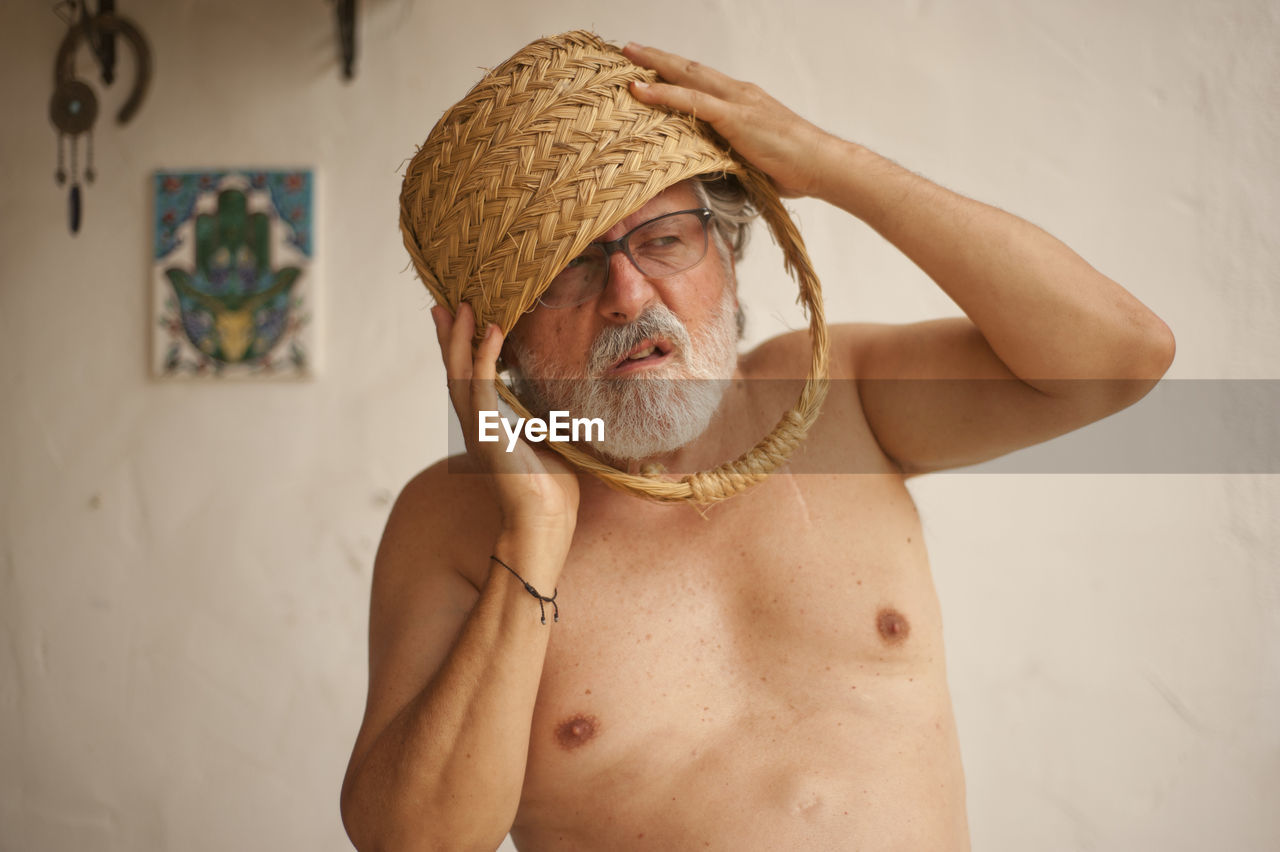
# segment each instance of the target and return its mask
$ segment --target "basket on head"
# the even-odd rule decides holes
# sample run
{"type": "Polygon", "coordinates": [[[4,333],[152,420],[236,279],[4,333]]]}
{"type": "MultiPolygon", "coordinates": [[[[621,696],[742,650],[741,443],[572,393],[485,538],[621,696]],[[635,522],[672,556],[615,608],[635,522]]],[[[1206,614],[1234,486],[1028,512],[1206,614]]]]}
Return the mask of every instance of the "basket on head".
{"type": "MultiPolygon", "coordinates": [[[[826,391],[827,337],[819,284],[798,233],[767,176],[719,147],[709,127],[688,117],[639,102],[630,95],[629,82],[657,78],[592,33],[577,31],[533,42],[486,75],[461,101],[445,112],[408,166],[401,195],[400,229],[417,273],[437,301],[455,312],[463,301],[475,308],[478,336],[491,321],[509,333],[523,313],[533,308],[554,277],[592,241],[670,186],[698,175],[727,172],[737,176],[784,252],[787,268],[800,282],[800,298],[809,313],[813,353],[810,375],[795,406],[768,435],[744,455],[721,466],[672,481],[660,475],[629,475],[566,443],[550,444],[558,453],[617,488],[657,500],[708,504],[740,492],[782,464],[804,437],[817,415],[826,391]]],[[[521,417],[529,413],[501,381],[498,391],[521,417]]]]}

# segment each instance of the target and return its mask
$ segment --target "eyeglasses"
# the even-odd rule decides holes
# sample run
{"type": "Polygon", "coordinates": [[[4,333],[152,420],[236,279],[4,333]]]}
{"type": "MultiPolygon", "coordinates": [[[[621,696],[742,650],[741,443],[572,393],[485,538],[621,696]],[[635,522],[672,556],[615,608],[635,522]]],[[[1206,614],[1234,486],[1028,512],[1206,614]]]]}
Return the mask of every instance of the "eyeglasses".
{"type": "Polygon", "coordinates": [[[708,223],[713,215],[709,209],[699,208],[668,213],[640,224],[617,240],[591,243],[584,252],[572,260],[554,279],[538,300],[542,306],[553,309],[573,307],[584,303],[603,291],[608,281],[611,254],[622,252],[640,273],[650,278],[666,278],[685,271],[696,265],[705,257],[708,244],[708,223]]]}

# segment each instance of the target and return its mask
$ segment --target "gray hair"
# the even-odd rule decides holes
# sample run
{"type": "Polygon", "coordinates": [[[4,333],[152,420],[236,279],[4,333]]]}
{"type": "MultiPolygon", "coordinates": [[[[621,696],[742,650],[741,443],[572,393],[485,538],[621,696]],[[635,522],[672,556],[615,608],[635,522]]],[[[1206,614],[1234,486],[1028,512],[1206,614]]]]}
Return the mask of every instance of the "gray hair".
{"type": "Polygon", "coordinates": [[[691,183],[691,187],[700,204],[713,212],[715,243],[727,267],[730,256],[736,261],[741,260],[750,234],[750,225],[759,213],[751,205],[745,190],[736,176],[727,174],[713,174],[696,177],[691,183]]]}
{"type": "MultiPolygon", "coordinates": [[[[700,205],[712,211],[713,239],[725,273],[732,278],[733,267],[731,261],[741,261],[750,235],[751,224],[758,214],[757,210],[752,206],[745,190],[736,176],[728,174],[710,174],[695,177],[690,185],[700,205]]],[[[739,339],[744,335],[746,318],[740,301],[736,321],[739,339]]]]}

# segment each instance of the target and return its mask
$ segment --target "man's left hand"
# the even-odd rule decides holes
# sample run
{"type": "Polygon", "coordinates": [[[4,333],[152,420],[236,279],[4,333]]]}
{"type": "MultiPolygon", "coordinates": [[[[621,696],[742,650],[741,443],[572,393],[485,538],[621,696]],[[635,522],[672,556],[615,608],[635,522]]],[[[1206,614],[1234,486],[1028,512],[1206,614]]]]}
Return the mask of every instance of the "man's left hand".
{"type": "Polygon", "coordinates": [[[657,71],[664,82],[648,84],[632,83],[632,95],[644,103],[662,105],[707,121],[737,152],[770,177],[781,195],[789,198],[820,194],[823,156],[841,141],[800,117],[753,84],[737,80],[704,65],[655,48],[629,44],[622,50],[625,56],[638,65],[657,71]]]}

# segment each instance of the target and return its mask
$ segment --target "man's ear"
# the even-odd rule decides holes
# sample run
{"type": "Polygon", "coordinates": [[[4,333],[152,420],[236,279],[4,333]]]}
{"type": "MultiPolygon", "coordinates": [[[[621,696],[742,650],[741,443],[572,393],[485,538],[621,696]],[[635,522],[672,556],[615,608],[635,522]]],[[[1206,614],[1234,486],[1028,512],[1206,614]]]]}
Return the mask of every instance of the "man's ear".
{"type": "Polygon", "coordinates": [[[509,334],[504,340],[496,365],[497,371],[500,373],[512,368],[519,369],[520,365],[515,349],[511,344],[511,335],[509,334]]]}

